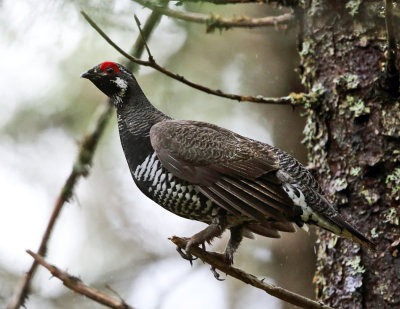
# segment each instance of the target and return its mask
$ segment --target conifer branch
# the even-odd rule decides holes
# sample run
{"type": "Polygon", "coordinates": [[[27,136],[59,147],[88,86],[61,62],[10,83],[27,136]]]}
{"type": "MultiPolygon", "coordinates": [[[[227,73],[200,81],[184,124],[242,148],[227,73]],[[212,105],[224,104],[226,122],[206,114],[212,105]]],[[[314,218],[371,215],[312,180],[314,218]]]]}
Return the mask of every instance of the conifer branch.
{"type": "Polygon", "coordinates": [[[122,299],[116,299],[106,294],[95,288],[91,287],[87,285],[79,278],[71,275],[66,272],[61,270],[55,266],[50,264],[41,256],[27,249],[27,253],[33,257],[35,262],[41,265],[45,268],[55,277],[62,281],[65,286],[71,290],[81,295],[88,297],[94,301],[110,308],[117,309],[136,309],[129,305],[122,299]]]}
{"type": "Polygon", "coordinates": [[[191,87],[209,94],[241,102],[246,102],[281,105],[292,105],[292,106],[305,104],[307,101],[315,99],[316,94],[296,93],[292,93],[287,96],[281,97],[274,97],[254,96],[235,94],[226,93],[218,89],[212,89],[203,85],[198,84],[187,79],[183,76],[173,72],[158,64],[154,59],[150,61],[143,60],[136,57],[131,56],[115,43],[84,11],[80,12],[90,25],[115,49],[122,55],[129,60],[133,62],[144,66],[151,67],[160,72],[191,87]]]}
{"type": "MultiPolygon", "coordinates": [[[[197,257],[207,264],[211,265],[214,275],[216,274],[215,270],[217,269],[230,276],[264,291],[268,294],[294,305],[302,308],[313,309],[333,309],[333,308],[320,302],[316,301],[310,299],[275,285],[269,284],[248,273],[245,272],[228,264],[220,258],[213,254],[194,245],[187,253],[197,257]]],[[[174,236],[169,239],[176,245],[176,246],[182,250],[186,248],[187,241],[188,240],[174,236]]]]}
{"type": "Polygon", "coordinates": [[[174,10],[149,0],[133,0],[136,2],[154,11],[154,10],[166,16],[190,22],[205,24],[207,33],[212,32],[216,29],[226,30],[232,28],[251,28],[271,26],[287,28],[288,24],[293,18],[293,14],[288,13],[278,16],[270,16],[259,18],[251,18],[246,16],[234,17],[229,19],[221,16],[212,14],[208,15],[202,14],[200,13],[186,12],[174,10]]]}

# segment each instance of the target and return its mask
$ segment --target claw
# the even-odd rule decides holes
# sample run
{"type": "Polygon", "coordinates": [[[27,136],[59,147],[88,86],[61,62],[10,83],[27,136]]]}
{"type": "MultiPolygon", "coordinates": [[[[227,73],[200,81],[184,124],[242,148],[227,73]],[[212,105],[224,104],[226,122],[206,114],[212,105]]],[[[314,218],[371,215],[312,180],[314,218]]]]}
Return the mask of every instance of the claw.
{"type": "Polygon", "coordinates": [[[216,280],[220,281],[224,281],[226,279],[222,279],[221,280],[220,275],[216,270],[215,267],[211,266],[210,270],[214,276],[216,280]]]}
{"type": "Polygon", "coordinates": [[[192,267],[193,265],[193,261],[197,259],[197,257],[193,257],[192,255],[188,253],[183,251],[180,247],[177,247],[176,250],[180,255],[183,259],[188,260],[190,263],[192,267]]]}

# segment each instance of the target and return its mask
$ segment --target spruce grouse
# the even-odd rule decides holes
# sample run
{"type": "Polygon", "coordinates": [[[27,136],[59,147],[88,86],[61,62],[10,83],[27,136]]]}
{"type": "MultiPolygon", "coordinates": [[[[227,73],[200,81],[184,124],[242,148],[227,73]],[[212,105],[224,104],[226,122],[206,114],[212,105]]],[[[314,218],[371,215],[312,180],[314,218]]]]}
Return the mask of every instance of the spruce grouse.
{"type": "Polygon", "coordinates": [[[111,99],[117,110],[119,132],[122,145],[133,179],[143,193],[158,204],[177,215],[209,224],[206,228],[191,237],[187,243],[186,249],[210,241],[229,228],[231,235],[224,256],[227,262],[232,263],[234,254],[244,236],[251,237],[252,233],[275,238],[281,237],[279,231],[295,232],[294,224],[301,226],[306,223],[316,225],[337,235],[352,239],[368,247],[372,247],[373,243],[350,224],[344,220],[324,195],[317,182],[305,167],[289,154],[270,145],[242,136],[231,131],[205,122],[172,119],[158,110],[149,102],[132,74],[122,65],[112,62],[103,62],[81,75],[88,79],[111,99]]]}

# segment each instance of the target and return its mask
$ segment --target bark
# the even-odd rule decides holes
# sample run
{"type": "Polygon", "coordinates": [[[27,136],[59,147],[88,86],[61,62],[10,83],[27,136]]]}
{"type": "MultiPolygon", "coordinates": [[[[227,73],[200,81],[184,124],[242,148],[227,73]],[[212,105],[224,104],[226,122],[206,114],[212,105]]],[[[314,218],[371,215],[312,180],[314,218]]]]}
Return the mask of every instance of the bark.
{"type": "MultiPolygon", "coordinates": [[[[306,106],[307,122],[304,141],[309,151],[309,160],[326,193],[336,204],[341,214],[377,243],[377,252],[371,252],[349,240],[341,239],[330,233],[320,231],[317,267],[315,276],[316,292],[319,299],[336,308],[400,308],[399,206],[400,200],[400,118],[399,99],[391,90],[391,80],[385,72],[387,45],[383,1],[361,1],[310,0],[304,9],[301,20],[301,40],[299,45],[301,61],[301,77],[305,87],[321,93],[321,99],[306,106]]],[[[395,33],[399,33],[399,27],[395,25],[395,33]]]]}

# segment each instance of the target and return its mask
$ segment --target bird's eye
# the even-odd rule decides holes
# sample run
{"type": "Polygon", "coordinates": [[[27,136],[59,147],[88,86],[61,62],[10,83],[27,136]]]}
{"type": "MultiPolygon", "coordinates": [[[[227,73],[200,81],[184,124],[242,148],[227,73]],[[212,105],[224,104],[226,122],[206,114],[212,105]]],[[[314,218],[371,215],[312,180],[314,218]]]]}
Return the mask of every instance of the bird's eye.
{"type": "Polygon", "coordinates": [[[112,67],[108,67],[106,70],[107,73],[109,74],[114,73],[114,69],[112,67]]]}

